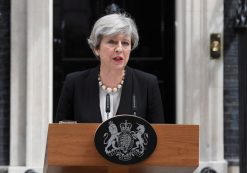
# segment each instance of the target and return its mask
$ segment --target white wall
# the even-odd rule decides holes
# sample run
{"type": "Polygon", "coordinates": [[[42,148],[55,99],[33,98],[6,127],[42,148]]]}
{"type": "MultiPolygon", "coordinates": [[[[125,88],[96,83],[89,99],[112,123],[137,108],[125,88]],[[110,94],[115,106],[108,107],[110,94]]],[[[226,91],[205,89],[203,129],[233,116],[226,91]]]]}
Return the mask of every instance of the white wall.
{"type": "Polygon", "coordinates": [[[46,140],[48,123],[52,121],[52,79],[53,74],[52,37],[52,9],[53,7],[52,0],[13,0],[11,3],[11,107],[10,160],[9,173],[22,173],[29,168],[31,168],[41,172],[43,166],[46,140]]]}
{"type": "Polygon", "coordinates": [[[176,75],[177,111],[177,123],[194,124],[200,124],[200,166],[196,172],[199,172],[204,166],[209,166],[216,170],[219,173],[227,173],[227,163],[224,159],[223,132],[223,56],[219,59],[215,60],[211,59],[209,54],[210,34],[213,33],[219,33],[223,35],[223,10],[224,4],[223,0],[176,0],[176,75]]]}

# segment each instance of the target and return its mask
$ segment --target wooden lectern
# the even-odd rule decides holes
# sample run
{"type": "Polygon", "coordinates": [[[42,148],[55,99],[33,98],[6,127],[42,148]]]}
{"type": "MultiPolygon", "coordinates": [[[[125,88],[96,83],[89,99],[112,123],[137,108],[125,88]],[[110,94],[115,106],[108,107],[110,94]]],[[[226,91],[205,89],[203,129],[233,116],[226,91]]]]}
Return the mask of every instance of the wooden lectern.
{"type": "Polygon", "coordinates": [[[155,151],[145,160],[133,165],[121,165],[110,162],[101,156],[96,149],[94,143],[94,135],[99,124],[93,123],[81,123],[76,124],[49,124],[46,151],[44,173],[114,173],[112,172],[121,173],[166,173],[164,172],[170,173],[174,172],[179,173],[192,173],[197,167],[199,163],[199,125],[182,125],[152,124],[153,127],[157,135],[157,145],[155,151]]]}

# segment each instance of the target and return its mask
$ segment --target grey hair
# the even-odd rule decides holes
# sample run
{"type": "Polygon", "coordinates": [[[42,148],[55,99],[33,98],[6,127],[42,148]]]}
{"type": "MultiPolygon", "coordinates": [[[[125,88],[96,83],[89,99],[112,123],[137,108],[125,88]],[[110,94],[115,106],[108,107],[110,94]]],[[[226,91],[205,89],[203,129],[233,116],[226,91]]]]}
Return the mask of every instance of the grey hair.
{"type": "Polygon", "coordinates": [[[93,51],[93,53],[95,49],[98,49],[103,36],[116,35],[120,33],[125,34],[131,37],[131,43],[132,47],[131,48],[132,50],[136,48],[138,46],[139,38],[137,27],[133,19],[132,19],[125,14],[110,14],[105,16],[104,16],[97,20],[94,25],[89,38],[88,43],[90,47],[93,51]]]}

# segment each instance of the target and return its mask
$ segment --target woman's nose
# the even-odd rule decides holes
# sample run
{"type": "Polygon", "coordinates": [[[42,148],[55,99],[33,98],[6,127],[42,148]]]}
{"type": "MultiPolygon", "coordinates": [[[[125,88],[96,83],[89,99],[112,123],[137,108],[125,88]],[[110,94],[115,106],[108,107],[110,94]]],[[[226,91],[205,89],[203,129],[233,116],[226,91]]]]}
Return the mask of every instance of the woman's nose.
{"type": "Polygon", "coordinates": [[[121,42],[120,41],[117,45],[115,50],[117,51],[115,52],[121,52],[123,49],[121,42]]]}

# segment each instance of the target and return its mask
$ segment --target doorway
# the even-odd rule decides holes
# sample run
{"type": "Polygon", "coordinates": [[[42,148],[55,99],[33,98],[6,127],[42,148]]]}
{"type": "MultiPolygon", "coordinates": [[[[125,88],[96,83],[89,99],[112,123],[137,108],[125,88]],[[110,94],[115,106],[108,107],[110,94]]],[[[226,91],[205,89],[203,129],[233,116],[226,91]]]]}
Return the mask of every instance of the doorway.
{"type": "Polygon", "coordinates": [[[53,74],[54,78],[53,91],[53,103],[54,117],[55,115],[59,98],[65,75],[71,72],[84,70],[91,67],[96,66],[98,62],[91,51],[86,41],[94,23],[97,19],[105,14],[106,7],[113,3],[117,5],[131,15],[137,25],[140,38],[140,43],[137,49],[132,52],[128,65],[135,68],[154,74],[158,77],[164,108],[165,120],[166,123],[175,123],[176,112],[175,111],[175,60],[175,2],[172,0],[165,1],[161,0],[157,0],[151,3],[151,1],[127,0],[99,0],[95,1],[87,0],[54,0],[53,3],[53,46],[54,70],[53,74]]]}

